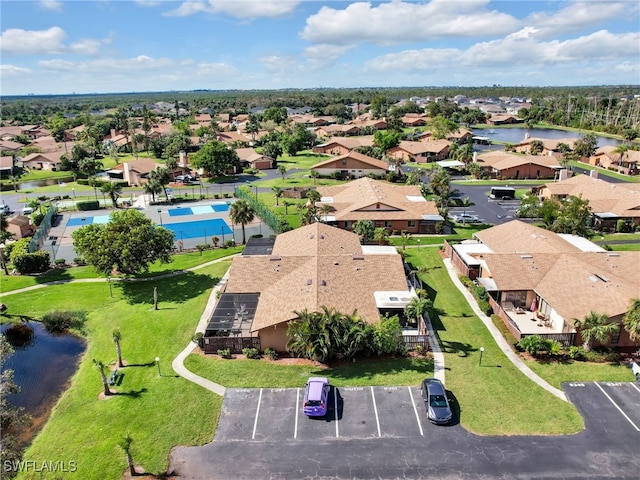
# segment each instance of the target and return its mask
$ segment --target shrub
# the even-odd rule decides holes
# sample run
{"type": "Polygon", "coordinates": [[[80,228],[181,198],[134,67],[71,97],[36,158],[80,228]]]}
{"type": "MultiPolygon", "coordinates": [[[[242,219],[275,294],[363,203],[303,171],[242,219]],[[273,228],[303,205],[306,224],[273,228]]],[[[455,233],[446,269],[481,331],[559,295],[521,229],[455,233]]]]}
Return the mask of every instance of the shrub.
{"type": "Polygon", "coordinates": [[[234,241],[232,240],[228,240],[223,243],[224,248],[230,248],[234,246],[234,241]]]}
{"type": "Polygon", "coordinates": [[[66,264],[66,260],[64,258],[60,258],[55,260],[55,265],[58,266],[62,266],[66,264]]]}
{"type": "Polygon", "coordinates": [[[81,211],[97,210],[100,209],[100,205],[99,201],[91,200],[89,201],[80,201],[76,202],[76,208],[81,211]]]}
{"type": "Polygon", "coordinates": [[[530,354],[535,356],[541,349],[543,345],[543,339],[538,335],[532,335],[522,338],[517,344],[518,348],[525,351],[530,354]]]}
{"type": "Polygon", "coordinates": [[[232,358],[231,355],[230,349],[219,349],[218,348],[217,353],[220,357],[224,359],[228,359],[232,358]]]}
{"type": "Polygon", "coordinates": [[[50,254],[47,252],[41,250],[33,253],[22,253],[18,254],[14,251],[11,259],[14,266],[18,273],[23,274],[43,273],[49,270],[50,266],[50,254]]]}
{"type": "Polygon", "coordinates": [[[199,244],[194,247],[202,254],[203,251],[210,248],[211,247],[207,244],[199,244]]]}
{"type": "Polygon", "coordinates": [[[562,352],[562,345],[558,340],[552,339],[547,340],[543,340],[543,345],[542,349],[546,351],[549,355],[556,356],[560,355],[562,352]]]}
{"type": "Polygon", "coordinates": [[[278,356],[278,354],[274,349],[270,348],[266,348],[264,351],[264,355],[271,360],[277,360],[278,356]]]}
{"type": "Polygon", "coordinates": [[[75,257],[73,260],[73,262],[77,265],[84,265],[85,263],[84,259],[81,257],[75,257]]]}
{"type": "Polygon", "coordinates": [[[201,348],[203,347],[203,338],[204,334],[201,332],[197,332],[197,333],[193,335],[192,340],[195,343],[201,348]]]}
{"type": "Polygon", "coordinates": [[[584,352],[583,348],[575,345],[573,345],[569,347],[568,353],[570,358],[574,360],[583,360],[584,358],[584,352]]]}
{"type": "Polygon", "coordinates": [[[254,348],[243,348],[242,351],[246,358],[251,359],[259,359],[260,355],[258,349],[254,348]]]}
{"type": "Polygon", "coordinates": [[[53,311],[44,315],[41,321],[47,330],[51,332],[63,332],[69,330],[70,328],[81,329],[86,321],[86,312],[82,311],[53,311]]]}

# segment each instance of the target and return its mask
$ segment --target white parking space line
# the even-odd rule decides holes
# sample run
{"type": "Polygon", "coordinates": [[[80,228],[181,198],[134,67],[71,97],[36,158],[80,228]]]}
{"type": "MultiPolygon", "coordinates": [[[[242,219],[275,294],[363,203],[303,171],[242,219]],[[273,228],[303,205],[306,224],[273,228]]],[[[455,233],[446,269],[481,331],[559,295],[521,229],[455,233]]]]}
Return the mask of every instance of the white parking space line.
{"type": "Polygon", "coordinates": [[[640,432],[640,429],[624,412],[616,403],[606,392],[597,382],[594,382],[595,384],[610,401],[635,429],[635,430],[640,432]]]}
{"type": "Polygon", "coordinates": [[[410,396],[416,418],[421,436],[425,436],[424,435],[419,415],[414,398],[412,394],[412,392],[411,387],[406,387],[408,388],[409,396],[410,396]]]}
{"type": "Polygon", "coordinates": [[[376,419],[378,435],[378,437],[381,437],[380,423],[376,404],[374,391],[373,387],[370,387],[372,396],[374,411],[376,419]]]}
{"type": "Polygon", "coordinates": [[[256,432],[258,419],[260,408],[261,401],[263,390],[261,387],[259,395],[257,408],[255,416],[253,431],[252,435],[252,439],[255,439],[256,432]]]}
{"type": "Polygon", "coordinates": [[[339,422],[338,407],[337,388],[333,387],[334,393],[334,418],[335,422],[336,438],[340,437],[339,436],[339,425],[338,427],[339,422]]]}
{"type": "Polygon", "coordinates": [[[297,388],[296,393],[296,411],[295,415],[294,434],[294,439],[297,438],[298,419],[299,411],[299,400],[300,388],[297,388]]]}
{"type": "Polygon", "coordinates": [[[637,390],[639,392],[640,392],[640,388],[634,383],[631,383],[631,386],[637,390]]]}

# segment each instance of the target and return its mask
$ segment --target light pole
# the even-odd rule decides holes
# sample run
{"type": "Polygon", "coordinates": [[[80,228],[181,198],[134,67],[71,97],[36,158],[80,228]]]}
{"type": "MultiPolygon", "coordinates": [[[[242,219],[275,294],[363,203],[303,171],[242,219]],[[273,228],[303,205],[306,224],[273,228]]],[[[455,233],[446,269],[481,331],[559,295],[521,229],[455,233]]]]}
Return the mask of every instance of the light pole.
{"type": "Polygon", "coordinates": [[[158,357],[156,357],[155,360],[157,367],[158,372],[158,376],[161,377],[160,362],[160,358],[158,357]]]}
{"type": "Polygon", "coordinates": [[[258,186],[256,185],[254,185],[255,189],[255,197],[257,203],[258,197],[258,186]]]}
{"type": "Polygon", "coordinates": [[[74,200],[76,199],[75,188],[72,188],[72,193],[74,200]]]}
{"type": "Polygon", "coordinates": [[[0,260],[1,266],[4,270],[5,273],[8,277],[9,273],[7,267],[7,266],[4,255],[5,245],[4,243],[0,243],[0,260]]]}
{"type": "Polygon", "coordinates": [[[111,279],[109,275],[107,278],[107,280],[109,287],[110,293],[110,297],[113,298],[112,287],[111,279]]]}
{"type": "Polygon", "coordinates": [[[420,239],[419,239],[417,239],[418,244],[418,248],[420,251],[421,241],[420,239]]]}
{"type": "Polygon", "coordinates": [[[482,364],[482,360],[484,349],[484,347],[480,347],[480,353],[479,362],[479,366],[483,365],[482,364]]]}
{"type": "Polygon", "coordinates": [[[160,226],[163,226],[162,217],[162,211],[161,209],[157,209],[157,211],[159,215],[160,226]]]}

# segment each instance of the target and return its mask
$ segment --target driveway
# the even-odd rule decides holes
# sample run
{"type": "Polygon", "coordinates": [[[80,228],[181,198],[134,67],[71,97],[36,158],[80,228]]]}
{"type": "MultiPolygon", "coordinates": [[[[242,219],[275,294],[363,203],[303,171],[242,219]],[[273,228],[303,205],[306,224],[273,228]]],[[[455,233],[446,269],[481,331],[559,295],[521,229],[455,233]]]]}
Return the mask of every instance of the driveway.
{"type": "Polygon", "coordinates": [[[562,387],[585,419],[586,430],[575,435],[551,436],[488,437],[474,435],[457,424],[447,427],[434,426],[427,421],[417,387],[358,387],[333,389],[339,397],[337,420],[334,402],[326,419],[310,419],[298,414],[301,392],[297,389],[230,389],[225,396],[219,427],[213,442],[200,447],[176,447],[170,455],[170,474],[177,478],[194,479],[249,479],[264,478],[281,479],[318,478],[346,479],[359,478],[467,478],[480,479],[511,478],[520,479],[543,478],[636,478],[640,467],[639,445],[640,441],[640,383],[567,383],[562,387]]]}

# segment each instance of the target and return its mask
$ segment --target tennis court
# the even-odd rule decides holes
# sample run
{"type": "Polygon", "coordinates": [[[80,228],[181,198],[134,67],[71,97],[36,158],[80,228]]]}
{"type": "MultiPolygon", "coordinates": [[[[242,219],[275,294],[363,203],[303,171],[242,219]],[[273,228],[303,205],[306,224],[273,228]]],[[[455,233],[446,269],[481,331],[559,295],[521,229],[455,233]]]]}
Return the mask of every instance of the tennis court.
{"type": "Polygon", "coordinates": [[[223,212],[229,211],[229,205],[226,203],[215,203],[211,205],[196,206],[190,207],[183,207],[173,208],[168,210],[168,214],[172,217],[176,216],[195,215],[199,215],[223,212]]]}
{"type": "Polygon", "coordinates": [[[77,226],[81,226],[93,224],[107,224],[110,218],[110,215],[99,215],[97,216],[88,216],[84,217],[70,218],[67,223],[67,227],[77,226]]]}
{"type": "Polygon", "coordinates": [[[168,229],[174,232],[174,236],[175,240],[180,240],[198,238],[204,237],[205,239],[211,236],[218,236],[221,238],[225,235],[232,235],[233,232],[223,219],[215,218],[214,219],[164,224],[164,228],[168,229]]]}

